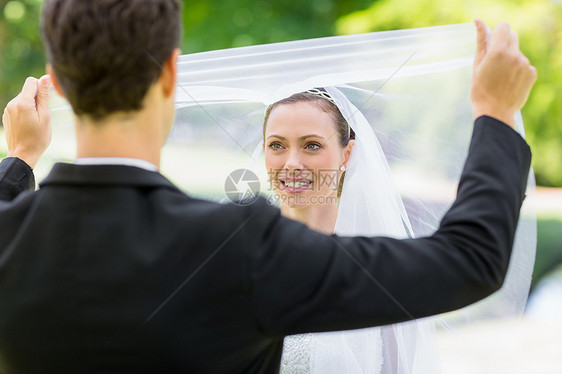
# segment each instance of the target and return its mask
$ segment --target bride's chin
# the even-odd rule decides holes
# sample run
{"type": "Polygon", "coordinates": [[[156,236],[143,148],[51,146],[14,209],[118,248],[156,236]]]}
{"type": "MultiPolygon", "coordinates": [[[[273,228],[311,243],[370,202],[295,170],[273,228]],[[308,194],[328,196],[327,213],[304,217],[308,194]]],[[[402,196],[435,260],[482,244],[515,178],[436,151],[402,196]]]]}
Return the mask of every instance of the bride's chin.
{"type": "Polygon", "coordinates": [[[292,203],[288,203],[290,204],[285,204],[286,207],[292,209],[302,209],[306,208],[310,206],[310,204],[304,204],[292,203]]]}
{"type": "Polygon", "coordinates": [[[302,209],[307,207],[311,205],[309,202],[309,197],[305,194],[290,194],[283,190],[281,191],[277,191],[277,195],[280,201],[280,205],[283,207],[293,209],[302,209]]]}

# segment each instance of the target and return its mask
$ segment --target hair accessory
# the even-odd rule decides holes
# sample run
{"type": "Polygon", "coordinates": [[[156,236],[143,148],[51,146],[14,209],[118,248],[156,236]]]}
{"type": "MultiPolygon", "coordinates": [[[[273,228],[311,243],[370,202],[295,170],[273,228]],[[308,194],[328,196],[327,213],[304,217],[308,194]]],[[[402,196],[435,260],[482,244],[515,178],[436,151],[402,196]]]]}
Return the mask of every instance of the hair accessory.
{"type": "Polygon", "coordinates": [[[327,92],[322,88],[313,88],[306,91],[305,92],[319,97],[326,100],[330,101],[333,104],[337,106],[337,105],[334,99],[330,96],[328,92],[327,92]]]}

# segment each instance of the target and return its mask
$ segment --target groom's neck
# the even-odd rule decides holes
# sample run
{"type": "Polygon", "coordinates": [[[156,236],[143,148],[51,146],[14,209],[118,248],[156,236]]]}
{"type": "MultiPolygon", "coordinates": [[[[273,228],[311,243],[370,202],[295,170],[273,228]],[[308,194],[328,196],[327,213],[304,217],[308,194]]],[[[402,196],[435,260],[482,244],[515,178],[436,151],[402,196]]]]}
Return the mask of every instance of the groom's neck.
{"type": "Polygon", "coordinates": [[[132,112],[117,112],[109,115],[100,120],[95,120],[89,117],[76,117],[77,158],[96,157],[118,157],[135,158],[147,161],[159,167],[161,149],[168,135],[171,119],[174,115],[166,112],[171,109],[165,101],[148,99],[143,104],[143,109],[132,112]]]}

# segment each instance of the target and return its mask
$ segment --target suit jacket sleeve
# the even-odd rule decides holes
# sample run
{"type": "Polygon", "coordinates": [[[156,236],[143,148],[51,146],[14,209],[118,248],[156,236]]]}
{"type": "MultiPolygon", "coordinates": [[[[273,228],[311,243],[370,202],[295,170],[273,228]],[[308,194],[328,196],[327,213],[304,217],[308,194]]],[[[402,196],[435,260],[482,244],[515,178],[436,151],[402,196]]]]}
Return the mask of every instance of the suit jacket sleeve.
{"type": "Polygon", "coordinates": [[[504,124],[492,118],[483,116],[476,120],[468,155],[459,184],[457,199],[442,220],[439,229],[430,237],[401,240],[380,237],[376,238],[326,236],[309,230],[304,226],[275,214],[264,231],[262,247],[256,258],[252,274],[259,326],[264,335],[278,336],[304,332],[349,329],[394,323],[457,309],[487,296],[500,288],[506,273],[521,205],[523,201],[531,159],[530,149],[520,135],[504,124]]]}
{"type": "Polygon", "coordinates": [[[26,190],[33,190],[35,187],[35,181],[32,169],[28,164],[16,157],[10,157],[0,161],[0,201],[11,201],[22,192],[26,190]]]}

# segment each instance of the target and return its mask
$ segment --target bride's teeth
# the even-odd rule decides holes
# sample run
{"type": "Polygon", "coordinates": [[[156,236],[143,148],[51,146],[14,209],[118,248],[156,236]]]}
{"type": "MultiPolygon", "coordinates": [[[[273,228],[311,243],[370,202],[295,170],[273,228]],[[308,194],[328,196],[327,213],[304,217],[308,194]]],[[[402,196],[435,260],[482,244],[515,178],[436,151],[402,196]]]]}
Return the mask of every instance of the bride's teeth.
{"type": "Polygon", "coordinates": [[[285,184],[287,187],[292,188],[300,188],[309,184],[311,182],[292,182],[286,181],[285,184]]]}

